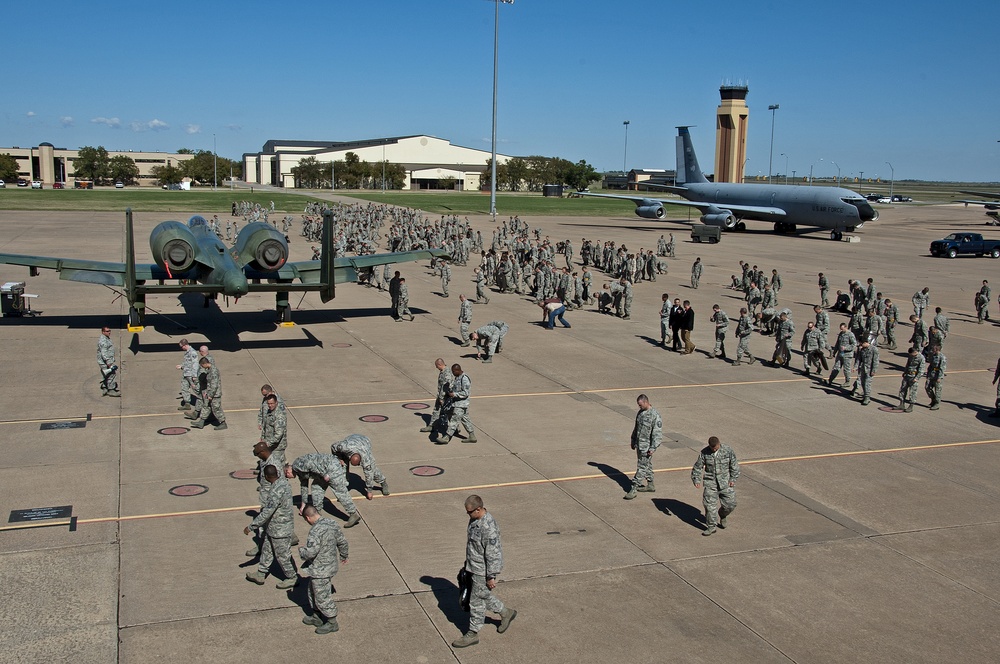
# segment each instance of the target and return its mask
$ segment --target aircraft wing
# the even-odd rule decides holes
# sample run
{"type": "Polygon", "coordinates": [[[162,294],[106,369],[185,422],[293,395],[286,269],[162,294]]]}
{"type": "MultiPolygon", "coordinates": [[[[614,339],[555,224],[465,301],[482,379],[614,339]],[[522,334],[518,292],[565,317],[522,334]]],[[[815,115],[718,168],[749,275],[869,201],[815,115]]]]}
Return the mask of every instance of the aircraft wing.
{"type": "Polygon", "coordinates": [[[124,263],[119,263],[27,255],[10,254],[2,253],[0,257],[0,264],[17,265],[40,269],[51,269],[59,272],[60,279],[113,286],[124,286],[126,267],[124,263]]]}
{"type": "MultiPolygon", "coordinates": [[[[961,193],[970,195],[981,196],[987,198],[992,198],[996,203],[996,199],[1000,199],[1000,193],[996,192],[990,192],[968,191],[958,191],[961,193]]],[[[971,203],[977,201],[968,201],[971,203]]],[[[957,201],[960,202],[966,202],[964,201],[957,201]]]]}
{"type": "Polygon", "coordinates": [[[785,216],[785,211],[781,208],[766,206],[760,206],[738,205],[687,200],[683,199],[663,199],[635,196],[629,196],[583,192],[578,192],[583,196],[588,196],[628,200],[639,206],[655,203],[666,205],[674,205],[695,208],[703,212],[715,212],[719,210],[728,210],[734,212],[752,213],[779,216],[785,216]]]}
{"type": "Polygon", "coordinates": [[[1000,201],[976,200],[958,200],[954,202],[960,203],[985,206],[984,207],[989,210],[995,210],[1000,209],[1000,201]]]}
{"type": "MultiPolygon", "coordinates": [[[[389,264],[409,262],[433,258],[448,258],[448,253],[441,249],[426,249],[413,251],[339,257],[334,260],[335,284],[356,281],[358,270],[389,264]]],[[[280,279],[299,279],[303,284],[320,283],[321,261],[317,260],[289,262],[279,270],[276,276],[280,279]]],[[[266,275],[248,274],[248,277],[274,278],[276,274],[266,275]]]]}

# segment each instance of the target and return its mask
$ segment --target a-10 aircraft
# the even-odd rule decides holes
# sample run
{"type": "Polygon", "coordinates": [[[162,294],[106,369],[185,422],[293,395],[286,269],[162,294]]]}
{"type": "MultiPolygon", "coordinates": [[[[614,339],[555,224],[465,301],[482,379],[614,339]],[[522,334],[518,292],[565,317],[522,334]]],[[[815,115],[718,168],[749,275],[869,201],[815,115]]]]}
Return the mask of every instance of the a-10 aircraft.
{"type": "Polygon", "coordinates": [[[744,220],[772,222],[776,233],[794,233],[800,224],[830,231],[831,239],[841,240],[844,231],[852,232],[867,222],[878,219],[878,213],[863,196],[846,188],[742,183],[714,183],[707,180],[700,169],[687,126],[681,126],[676,137],[676,186],[662,186],[665,190],[681,195],[683,199],[665,199],[580,192],[584,195],[630,200],[636,204],[635,213],[642,218],[661,219],[665,216],[664,204],[694,207],[702,213],[701,220],[705,224],[719,226],[727,230],[746,230],[744,220]]]}
{"type": "Polygon", "coordinates": [[[290,323],[289,294],[293,292],[318,292],[324,304],[335,297],[335,284],[356,280],[358,271],[381,265],[447,256],[444,250],[432,249],[360,256],[334,257],[332,212],[324,213],[321,256],[319,260],[288,262],[288,244],[285,236],[272,225],[262,222],[249,223],[240,230],[234,247],[227,247],[201,216],[192,216],[186,225],[177,221],[164,221],[153,228],[149,240],[155,264],[136,264],[135,259],[132,210],[126,211],[126,263],[0,253],[0,264],[29,266],[31,276],[37,276],[39,268],[57,270],[61,279],[120,288],[129,305],[129,329],[137,331],[144,325],[147,294],[201,293],[213,299],[220,294],[237,299],[251,292],[275,292],[277,323],[290,323]]]}

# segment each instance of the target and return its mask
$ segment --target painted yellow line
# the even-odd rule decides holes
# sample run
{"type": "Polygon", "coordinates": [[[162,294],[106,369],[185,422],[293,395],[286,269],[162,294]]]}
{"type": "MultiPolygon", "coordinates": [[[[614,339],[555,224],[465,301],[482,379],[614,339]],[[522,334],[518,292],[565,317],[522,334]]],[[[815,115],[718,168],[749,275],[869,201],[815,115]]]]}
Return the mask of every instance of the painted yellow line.
{"type": "MultiPolygon", "coordinates": [[[[922,445],[881,449],[840,452],[770,458],[741,461],[741,465],[745,466],[775,463],[829,459],[859,456],[946,449],[994,444],[1000,443],[1000,439],[922,445]]],[[[542,478],[531,480],[450,487],[395,493],[390,497],[404,497],[486,490],[491,489],[550,484],[593,479],[607,479],[607,475],[603,473],[555,478],[542,478]]],[[[76,524],[118,523],[152,519],[225,513],[259,509],[259,504],[241,506],[163,513],[81,519],[77,519],[76,524]]],[[[0,532],[26,529],[69,525],[70,521],[36,522],[26,524],[2,526],[0,532]]],[[[655,469],[653,473],[669,473],[690,471],[690,466],[655,469]]],[[[386,497],[376,494],[374,500],[386,497]]]]}
{"type": "MultiPolygon", "coordinates": [[[[815,382],[815,378],[802,376],[796,378],[692,384],[661,385],[640,387],[605,388],[541,392],[476,395],[471,396],[470,400],[478,400],[508,398],[526,398],[552,396],[569,396],[579,394],[594,394],[624,392],[645,392],[661,390],[695,389],[748,386],[809,382],[815,382]]],[[[429,396],[408,399],[297,405],[286,406],[287,410],[297,410],[405,404],[405,403],[431,401],[429,396]]],[[[92,415],[91,421],[173,417],[177,417],[180,412],[107,415],[92,415]]],[[[38,424],[46,422],[75,421],[85,417],[67,417],[65,418],[44,418],[0,421],[0,425],[23,424],[38,424]]],[[[948,370],[948,375],[971,373],[992,373],[993,369],[948,370]]],[[[242,409],[226,409],[227,413],[257,412],[258,408],[244,408],[242,409]]],[[[883,374],[873,376],[874,380],[889,378],[900,378],[895,374],[883,374]]]]}

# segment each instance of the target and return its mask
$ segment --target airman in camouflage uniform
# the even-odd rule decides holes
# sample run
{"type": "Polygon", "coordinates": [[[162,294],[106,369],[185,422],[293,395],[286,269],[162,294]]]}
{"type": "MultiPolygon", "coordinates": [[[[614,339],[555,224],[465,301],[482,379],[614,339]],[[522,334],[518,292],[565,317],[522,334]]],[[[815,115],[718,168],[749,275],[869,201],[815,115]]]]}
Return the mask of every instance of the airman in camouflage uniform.
{"type": "Polygon", "coordinates": [[[692,468],[691,479],[696,488],[703,488],[703,501],[705,512],[706,529],[701,534],[708,537],[715,533],[717,528],[725,529],[727,525],[727,518],[736,508],[735,482],[739,478],[740,470],[737,458],[732,448],[721,443],[717,436],[709,437],[708,446],[702,449],[692,468]]]}
{"type": "MultiPolygon", "coordinates": [[[[264,471],[265,466],[273,466],[278,470],[279,474],[283,474],[283,463],[277,463],[266,443],[258,442],[253,446],[253,454],[258,460],[257,471],[260,508],[263,509],[271,484],[265,480],[264,471]]],[[[253,547],[245,552],[247,557],[256,557],[260,552],[260,544],[264,538],[262,533],[259,542],[255,539],[253,547]]],[[[293,531],[289,545],[294,546],[298,544],[298,539],[293,531]]]]}
{"type": "Polygon", "coordinates": [[[182,363],[175,368],[182,370],[181,383],[181,404],[177,410],[190,410],[192,406],[196,402],[199,395],[198,388],[198,362],[199,356],[197,350],[190,345],[187,339],[183,339],[178,343],[184,352],[182,363]]]}
{"type": "Polygon", "coordinates": [[[344,528],[351,528],[360,521],[360,516],[350,496],[345,468],[334,455],[315,452],[298,457],[285,467],[285,476],[288,480],[298,476],[300,487],[300,514],[306,504],[306,493],[309,492],[311,504],[318,509],[322,510],[327,487],[332,491],[348,516],[344,528]]]}
{"type": "Polygon", "coordinates": [[[858,377],[854,384],[852,395],[857,393],[860,385],[862,392],[862,398],[861,405],[869,405],[870,401],[871,385],[871,380],[877,371],[879,360],[879,354],[877,344],[868,339],[864,339],[860,345],[857,354],[856,362],[858,371],[858,377]]]}
{"type": "Polygon", "coordinates": [[[789,317],[786,311],[782,309],[775,332],[776,345],[771,362],[777,365],[789,366],[791,357],[789,345],[794,335],[794,323],[789,317]]]}
{"type": "Polygon", "coordinates": [[[697,257],[692,266],[691,273],[691,286],[693,289],[697,289],[699,284],[703,269],[700,257],[697,257]]]}
{"type": "Polygon", "coordinates": [[[841,323],[839,335],[833,348],[835,355],[834,364],[830,375],[827,380],[827,384],[832,386],[840,370],[843,369],[845,379],[844,386],[851,384],[851,373],[854,360],[854,356],[857,346],[857,341],[855,337],[847,328],[847,323],[841,323]]]}
{"type": "Polygon", "coordinates": [[[263,544],[257,570],[246,575],[247,580],[262,586],[276,557],[284,575],[285,579],[277,584],[277,589],[293,588],[298,578],[291,558],[290,539],[294,532],[292,498],[291,490],[287,481],[272,464],[264,467],[264,479],[270,486],[259,513],[244,530],[245,536],[256,530],[263,530],[263,544]]]}
{"type": "Polygon", "coordinates": [[[480,345],[484,346],[486,353],[482,363],[491,363],[493,356],[497,350],[500,341],[501,333],[499,328],[491,324],[487,324],[479,328],[474,332],[470,334],[470,338],[476,342],[477,348],[477,359],[481,356],[480,345]]]}
{"type": "Polygon", "coordinates": [[[800,349],[803,353],[803,362],[805,371],[807,376],[811,374],[811,370],[814,366],[818,374],[823,370],[827,369],[826,357],[824,352],[827,343],[826,337],[816,326],[814,322],[809,322],[800,344],[800,349]]]}
{"type": "Polygon", "coordinates": [[[940,346],[934,345],[927,363],[925,390],[930,400],[930,410],[939,410],[941,401],[943,385],[947,364],[946,358],[941,351],[940,346]]]}
{"type": "Polygon", "coordinates": [[[990,319],[988,308],[991,302],[991,289],[987,280],[983,280],[983,284],[976,298],[977,318],[980,325],[986,320],[990,319]]]}
{"type": "Polygon", "coordinates": [[[824,307],[829,307],[828,293],[829,295],[829,282],[823,273],[819,273],[818,278],[818,285],[820,290],[821,300],[820,306],[826,308],[824,307]]]}
{"type": "Polygon", "coordinates": [[[460,335],[462,339],[461,347],[468,347],[471,343],[469,336],[469,328],[472,321],[472,302],[468,300],[464,294],[460,294],[459,297],[461,303],[458,319],[460,326],[460,335]]]}
{"type": "Polygon", "coordinates": [[[428,433],[433,432],[435,426],[442,414],[442,410],[450,387],[452,375],[446,364],[442,358],[435,359],[435,366],[439,371],[437,382],[437,391],[434,405],[430,421],[419,431],[428,433]]]}
{"type": "Polygon", "coordinates": [[[748,357],[748,363],[752,365],[756,360],[749,350],[749,342],[753,329],[753,320],[745,307],[740,310],[740,316],[735,333],[736,337],[739,339],[736,356],[733,366],[737,366],[741,364],[741,359],[744,355],[748,357]]]}
{"type": "Polygon", "coordinates": [[[485,293],[486,280],[481,269],[477,267],[474,270],[474,279],[476,286],[476,301],[477,303],[481,302],[485,304],[489,304],[489,299],[485,293]]]}
{"type": "Polygon", "coordinates": [[[727,358],[724,344],[729,325],[729,319],[726,313],[720,309],[720,305],[716,304],[713,307],[713,314],[709,320],[715,324],[715,345],[713,350],[712,357],[717,357],[721,355],[722,360],[727,358]]]}
{"type": "Polygon", "coordinates": [[[114,345],[110,338],[111,330],[106,325],[102,330],[101,335],[98,340],[97,353],[97,361],[101,374],[101,383],[102,396],[121,397],[117,382],[117,366],[115,362],[115,350],[114,345]]]}
{"type": "Polygon", "coordinates": [[[923,355],[913,348],[908,351],[908,358],[903,370],[902,380],[899,392],[900,403],[899,408],[907,413],[911,412],[916,399],[917,388],[919,380],[925,373],[926,365],[926,361],[923,355]]]}
{"type": "Polygon", "coordinates": [[[325,634],[338,631],[339,627],[337,620],[338,610],[331,593],[332,579],[339,570],[339,566],[348,562],[349,545],[342,530],[335,521],[321,516],[319,511],[312,506],[306,506],[302,514],[311,527],[306,544],[299,548],[299,555],[303,562],[303,572],[310,576],[309,597],[312,612],[303,618],[303,623],[314,626],[316,634],[325,634]]]}
{"type": "Polygon", "coordinates": [[[479,495],[469,495],[464,504],[468,517],[466,557],[464,569],[472,578],[469,606],[470,615],[469,628],[462,637],[452,643],[454,648],[463,648],[479,643],[478,632],[483,628],[486,610],[499,614],[501,618],[497,633],[504,633],[518,612],[505,606],[492,592],[496,586],[496,578],[503,570],[503,557],[500,530],[494,518],[485,508],[479,495]]]}
{"type": "Polygon", "coordinates": [[[445,434],[437,439],[437,444],[447,444],[456,432],[460,423],[465,428],[467,435],[465,442],[470,443],[476,443],[477,439],[474,426],[467,415],[470,403],[469,399],[471,392],[471,381],[467,375],[463,373],[461,366],[457,363],[452,365],[451,369],[454,380],[444,388],[447,390],[446,397],[450,400],[451,413],[445,434]]]}
{"type": "Polygon", "coordinates": [[[755,282],[751,282],[746,293],[746,299],[749,311],[754,318],[757,313],[757,307],[762,303],[762,295],[760,290],[755,282]]]}
{"type": "Polygon", "coordinates": [[[265,397],[259,416],[260,428],[261,428],[260,441],[266,444],[275,458],[275,463],[283,467],[286,462],[285,457],[285,452],[287,448],[287,412],[279,396],[272,392],[265,397]]]}
{"type": "Polygon", "coordinates": [[[895,329],[899,315],[898,308],[890,299],[886,299],[883,308],[882,313],[885,319],[885,328],[886,348],[894,351],[897,347],[895,336],[895,329]]]}
{"type": "Polygon", "coordinates": [[[661,346],[665,348],[667,344],[666,340],[668,335],[670,314],[672,306],[668,293],[663,293],[660,314],[660,322],[661,346]]]}
{"type": "Polygon", "coordinates": [[[925,287],[920,291],[916,292],[911,299],[914,309],[914,313],[918,318],[922,318],[923,312],[929,305],[929,288],[925,287]]]}
{"type": "Polygon", "coordinates": [[[653,472],[651,457],[662,441],[662,429],[663,425],[661,415],[650,405],[647,395],[641,393],[637,398],[638,411],[636,415],[630,446],[636,452],[637,460],[637,469],[630,490],[625,496],[625,500],[633,500],[638,492],[655,492],[653,472]]]}
{"type": "Polygon", "coordinates": [[[199,404],[199,408],[190,427],[203,429],[210,415],[215,417],[216,423],[213,429],[220,430],[227,430],[226,417],[222,405],[222,393],[221,378],[218,368],[205,356],[199,362],[202,372],[206,377],[205,387],[201,395],[202,399],[199,404]]]}
{"type": "MultiPolygon", "coordinates": [[[[939,329],[946,339],[950,331],[950,321],[947,316],[944,315],[941,307],[936,307],[933,321],[933,325],[939,329]]],[[[989,319],[988,313],[986,318],[989,319]]]]}
{"type": "Polygon", "coordinates": [[[371,441],[368,437],[358,434],[351,434],[346,439],[331,444],[331,452],[345,463],[354,466],[361,466],[365,477],[366,495],[367,500],[372,500],[374,485],[379,484],[382,495],[389,496],[389,491],[386,479],[376,464],[372,451],[371,441]]]}
{"type": "Polygon", "coordinates": [[[451,269],[449,263],[446,261],[442,260],[440,266],[442,293],[445,298],[449,297],[449,286],[451,278],[451,269]]]}
{"type": "Polygon", "coordinates": [[[928,329],[926,323],[915,314],[910,316],[910,320],[913,324],[913,332],[910,339],[911,347],[918,351],[922,350],[927,341],[928,329]]]}

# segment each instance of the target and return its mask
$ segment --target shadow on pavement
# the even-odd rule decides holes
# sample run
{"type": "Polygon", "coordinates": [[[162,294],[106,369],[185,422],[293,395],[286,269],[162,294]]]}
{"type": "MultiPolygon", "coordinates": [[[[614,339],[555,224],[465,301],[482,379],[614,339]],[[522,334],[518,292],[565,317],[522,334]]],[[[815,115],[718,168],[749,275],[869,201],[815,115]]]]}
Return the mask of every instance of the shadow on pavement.
{"type": "Polygon", "coordinates": [[[429,586],[437,601],[438,608],[448,621],[463,632],[467,629],[469,620],[467,615],[461,608],[459,600],[459,589],[455,582],[448,579],[426,575],[420,578],[421,582],[429,586]]]}
{"type": "Polygon", "coordinates": [[[652,501],[656,508],[668,516],[674,516],[691,526],[705,531],[705,523],[701,510],[688,504],[674,499],[666,498],[654,498],[652,501]]]}
{"type": "Polygon", "coordinates": [[[609,478],[619,484],[623,491],[628,491],[632,485],[631,479],[623,472],[612,466],[598,462],[588,462],[588,465],[595,467],[603,473],[609,478]]]}

